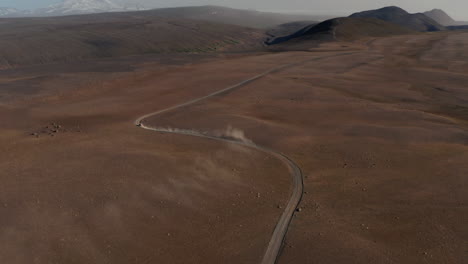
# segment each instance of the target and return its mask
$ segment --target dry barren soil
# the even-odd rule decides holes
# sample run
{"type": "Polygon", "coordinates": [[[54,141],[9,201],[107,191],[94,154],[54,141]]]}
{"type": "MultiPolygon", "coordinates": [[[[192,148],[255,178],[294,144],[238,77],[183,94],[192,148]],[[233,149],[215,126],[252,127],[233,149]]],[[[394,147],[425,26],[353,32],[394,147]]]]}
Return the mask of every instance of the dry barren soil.
{"type": "Polygon", "coordinates": [[[282,64],[303,63],[270,75],[231,92],[146,120],[147,125],[237,135],[286,154],[299,164],[305,176],[305,196],[288,233],[279,263],[464,263],[468,257],[468,178],[468,88],[468,33],[433,33],[361,40],[353,43],[331,43],[308,51],[229,56],[215,55],[170,57],[146,56],[83,62],[78,64],[52,65],[5,70],[0,73],[0,263],[259,263],[275,225],[290,195],[291,179],[287,168],[277,160],[262,153],[236,146],[203,139],[157,133],[140,129],[133,125],[134,118],[225,88],[282,64]]]}

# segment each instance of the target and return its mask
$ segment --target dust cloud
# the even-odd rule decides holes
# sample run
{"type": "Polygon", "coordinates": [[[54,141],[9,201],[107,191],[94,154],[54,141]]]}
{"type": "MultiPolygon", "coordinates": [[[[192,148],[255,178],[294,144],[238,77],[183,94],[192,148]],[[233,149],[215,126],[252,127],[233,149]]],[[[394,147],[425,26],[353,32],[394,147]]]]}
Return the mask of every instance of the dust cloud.
{"type": "Polygon", "coordinates": [[[214,132],[200,131],[192,129],[188,129],[170,128],[171,127],[163,128],[150,128],[156,131],[168,133],[172,133],[196,136],[209,137],[224,139],[240,142],[247,144],[254,144],[254,142],[248,138],[243,130],[229,126],[222,130],[215,130],[214,132]]]}

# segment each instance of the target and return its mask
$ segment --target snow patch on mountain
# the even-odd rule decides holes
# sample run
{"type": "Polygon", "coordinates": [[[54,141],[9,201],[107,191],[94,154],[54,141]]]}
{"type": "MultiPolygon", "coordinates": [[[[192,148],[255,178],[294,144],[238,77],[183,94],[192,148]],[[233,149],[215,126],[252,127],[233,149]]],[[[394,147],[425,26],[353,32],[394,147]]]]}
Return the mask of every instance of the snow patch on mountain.
{"type": "Polygon", "coordinates": [[[126,1],[126,3],[117,2],[114,0],[63,0],[62,2],[51,5],[48,7],[39,9],[32,11],[22,11],[12,8],[0,8],[0,17],[19,16],[59,16],[66,15],[85,14],[98,13],[114,12],[133,11],[144,10],[148,9],[139,4],[131,3],[133,1],[126,1]]]}
{"type": "Polygon", "coordinates": [[[64,14],[62,15],[71,14],[88,13],[107,12],[120,11],[126,9],[121,6],[109,0],[66,0],[61,3],[56,4],[52,5],[46,8],[41,11],[46,14],[64,14]]]}
{"type": "Polygon", "coordinates": [[[20,10],[13,8],[4,7],[0,7],[0,16],[4,17],[15,16],[19,14],[20,12],[20,10]]]}

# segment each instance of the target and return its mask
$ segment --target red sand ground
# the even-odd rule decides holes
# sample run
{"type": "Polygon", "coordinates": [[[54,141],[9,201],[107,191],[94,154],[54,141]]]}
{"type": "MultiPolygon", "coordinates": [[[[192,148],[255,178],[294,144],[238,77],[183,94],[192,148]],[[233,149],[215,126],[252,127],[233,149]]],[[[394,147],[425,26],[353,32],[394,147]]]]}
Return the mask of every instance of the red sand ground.
{"type": "Polygon", "coordinates": [[[119,73],[103,72],[107,65],[82,65],[74,69],[62,68],[52,75],[53,66],[44,72],[31,68],[0,75],[0,87],[30,88],[21,94],[2,92],[0,99],[0,151],[5,154],[0,160],[0,216],[0,263],[258,263],[283,205],[288,199],[290,178],[284,165],[262,154],[241,148],[189,137],[164,135],[135,128],[131,122],[137,117],[223,88],[279,65],[331,55],[269,76],[238,90],[147,121],[151,125],[211,131],[233,128],[241,130],[256,143],[281,151],[293,158],[304,169],[306,193],[300,211],[294,219],[279,263],[463,263],[468,257],[468,207],[467,183],[468,161],[467,55],[468,33],[439,33],[377,39],[356,44],[338,43],[308,52],[294,52],[222,58],[181,59],[178,63],[139,61],[138,57],[113,63],[115,67],[124,67],[119,73]],[[40,131],[59,130],[53,137],[40,131]],[[62,127],[43,129],[52,122],[62,127]],[[29,133],[39,133],[37,138],[29,133]]]}

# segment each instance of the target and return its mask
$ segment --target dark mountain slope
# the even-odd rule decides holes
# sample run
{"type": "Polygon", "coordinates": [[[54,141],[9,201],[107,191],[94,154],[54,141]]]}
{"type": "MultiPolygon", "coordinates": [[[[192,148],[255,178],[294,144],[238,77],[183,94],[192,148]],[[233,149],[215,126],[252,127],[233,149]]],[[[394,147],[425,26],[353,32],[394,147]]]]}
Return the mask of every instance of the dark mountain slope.
{"type": "Polygon", "coordinates": [[[377,37],[402,34],[415,33],[412,30],[390,23],[374,18],[337,18],[328,20],[316,25],[312,25],[286,37],[278,38],[268,44],[278,44],[282,43],[287,44],[297,44],[302,42],[313,41],[323,42],[324,41],[333,41],[337,40],[342,41],[346,41],[353,40],[365,37],[377,37]]]}
{"type": "Polygon", "coordinates": [[[459,25],[455,26],[448,26],[447,28],[450,30],[468,30],[468,25],[459,25]]]}
{"type": "Polygon", "coordinates": [[[395,6],[391,6],[389,7],[385,7],[380,9],[365,11],[353,14],[349,17],[371,18],[375,18],[392,23],[414,30],[422,32],[432,31],[436,31],[445,30],[445,28],[437,22],[431,18],[421,13],[411,14],[400,8],[395,6]]]}
{"type": "Polygon", "coordinates": [[[279,25],[271,28],[267,30],[267,34],[269,37],[269,42],[274,42],[274,39],[288,36],[293,34],[307,27],[310,27],[315,25],[319,23],[318,22],[312,21],[295,21],[297,22],[292,22],[279,25]]]}

